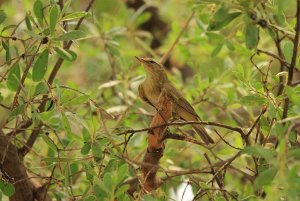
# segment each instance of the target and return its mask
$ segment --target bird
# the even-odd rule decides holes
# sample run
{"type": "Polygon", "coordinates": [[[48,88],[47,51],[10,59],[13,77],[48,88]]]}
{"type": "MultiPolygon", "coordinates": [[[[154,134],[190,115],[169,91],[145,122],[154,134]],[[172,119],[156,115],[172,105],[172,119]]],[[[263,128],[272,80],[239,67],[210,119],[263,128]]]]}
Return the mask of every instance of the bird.
{"type": "MultiPolygon", "coordinates": [[[[174,117],[182,119],[185,121],[199,121],[200,119],[194,109],[191,105],[184,97],[179,90],[175,88],[173,84],[169,80],[165,70],[164,69],[163,65],[157,62],[151,58],[142,58],[136,56],[137,60],[143,65],[146,75],[144,82],[139,85],[138,89],[139,95],[141,99],[157,109],[157,105],[158,99],[163,89],[165,89],[172,102],[173,108],[172,112],[174,117]]],[[[203,126],[199,124],[192,124],[193,127],[202,140],[207,144],[214,143],[213,139],[209,136],[207,132],[203,126]]]]}

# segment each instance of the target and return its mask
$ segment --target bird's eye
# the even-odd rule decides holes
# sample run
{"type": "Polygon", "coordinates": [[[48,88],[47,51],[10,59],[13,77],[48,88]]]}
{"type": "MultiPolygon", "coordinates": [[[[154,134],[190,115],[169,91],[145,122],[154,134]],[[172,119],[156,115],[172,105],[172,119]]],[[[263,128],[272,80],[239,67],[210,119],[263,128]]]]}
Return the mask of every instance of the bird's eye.
{"type": "Polygon", "coordinates": [[[151,60],[150,63],[155,64],[155,62],[151,60]]]}

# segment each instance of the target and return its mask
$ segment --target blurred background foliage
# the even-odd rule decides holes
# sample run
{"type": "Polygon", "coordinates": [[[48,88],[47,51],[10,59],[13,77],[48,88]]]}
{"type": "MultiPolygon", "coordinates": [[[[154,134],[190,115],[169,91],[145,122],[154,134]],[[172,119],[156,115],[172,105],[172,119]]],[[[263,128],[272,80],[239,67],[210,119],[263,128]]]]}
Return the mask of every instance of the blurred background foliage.
{"type": "MultiPolygon", "coordinates": [[[[23,160],[28,175],[38,187],[48,185],[46,198],[60,200],[136,200],[188,200],[187,196],[200,200],[299,200],[300,185],[299,146],[299,128],[300,102],[299,97],[300,89],[298,84],[287,84],[288,71],[293,55],[293,40],[295,33],[297,0],[234,0],[230,1],[208,0],[143,0],[95,0],[90,11],[84,12],[90,1],[64,1],[65,8],[64,13],[54,0],[13,0],[1,1],[0,24],[1,35],[0,80],[0,124],[4,134],[13,136],[11,142],[22,151],[35,127],[40,129],[36,141],[23,160]],[[161,160],[159,174],[164,181],[160,188],[145,196],[140,189],[131,197],[125,192],[130,188],[124,181],[140,175],[139,166],[147,145],[145,132],[117,135],[125,130],[147,128],[154,110],[138,98],[137,88],[145,76],[144,69],[133,56],[151,57],[159,60],[171,47],[179,34],[184,29],[183,33],[171,54],[164,64],[170,79],[192,104],[202,120],[240,128],[248,137],[229,129],[210,126],[205,127],[216,142],[215,146],[207,147],[193,143],[171,139],[167,141],[164,156],[161,160]],[[64,60],[53,82],[49,82],[54,66],[60,57],[64,60]],[[17,100],[19,104],[14,104],[16,91],[28,65],[29,69],[17,100]],[[283,119],[284,101],[287,96],[290,100],[287,115],[283,119]],[[86,16],[78,31],[72,33],[79,19],[86,16]],[[70,39],[74,41],[69,51],[62,49],[70,39]],[[180,191],[178,187],[183,184],[190,187],[188,191],[180,191]],[[196,173],[202,170],[210,171],[213,163],[214,173],[196,173]],[[31,122],[26,128],[19,130],[21,123],[31,122]],[[188,27],[183,28],[192,14],[188,27]],[[31,66],[30,60],[35,57],[31,66]],[[218,176],[212,176],[218,171],[218,176]],[[204,154],[211,160],[205,159],[204,154]],[[44,102],[44,107],[39,106],[44,102]]],[[[2,179],[0,185],[3,198],[14,194],[14,188],[2,179]]],[[[192,133],[191,126],[169,127],[173,133],[192,133]]],[[[293,83],[299,83],[299,57],[297,57],[293,83]]]]}

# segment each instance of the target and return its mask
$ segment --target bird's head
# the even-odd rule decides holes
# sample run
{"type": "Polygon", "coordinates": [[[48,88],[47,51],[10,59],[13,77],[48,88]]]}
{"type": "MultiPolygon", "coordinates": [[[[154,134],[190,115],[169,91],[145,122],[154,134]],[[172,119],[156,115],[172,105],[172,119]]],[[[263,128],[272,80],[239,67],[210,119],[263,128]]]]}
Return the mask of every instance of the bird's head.
{"type": "Polygon", "coordinates": [[[155,59],[149,58],[144,58],[136,57],[141,63],[143,65],[147,75],[152,76],[159,77],[163,76],[163,79],[166,78],[166,74],[162,65],[154,60],[155,59]]]}

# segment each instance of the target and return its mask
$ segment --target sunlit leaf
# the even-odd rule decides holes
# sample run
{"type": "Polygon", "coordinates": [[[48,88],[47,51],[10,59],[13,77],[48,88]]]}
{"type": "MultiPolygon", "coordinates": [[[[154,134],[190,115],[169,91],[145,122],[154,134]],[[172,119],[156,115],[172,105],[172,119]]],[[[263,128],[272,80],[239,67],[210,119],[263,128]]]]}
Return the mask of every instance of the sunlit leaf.
{"type": "Polygon", "coordinates": [[[56,52],[59,56],[60,57],[63,59],[64,59],[68,61],[72,61],[74,60],[72,55],[66,50],[63,50],[65,49],[58,47],[56,47],[54,48],[56,52]]]}
{"type": "Polygon", "coordinates": [[[34,13],[40,24],[42,24],[43,20],[43,5],[41,1],[40,0],[36,0],[34,4],[33,9],[34,13]]]}
{"type": "Polygon", "coordinates": [[[84,17],[89,13],[87,12],[74,12],[67,14],[63,17],[59,20],[61,21],[68,21],[73,20],[84,17]]]}
{"type": "Polygon", "coordinates": [[[86,37],[86,33],[80,30],[73,30],[71,31],[70,31],[59,36],[58,36],[57,40],[63,40],[61,41],[70,40],[75,40],[80,39],[86,37]]]}
{"type": "Polygon", "coordinates": [[[89,95],[83,95],[79,96],[70,100],[70,101],[64,103],[64,105],[73,105],[71,106],[82,104],[88,102],[90,97],[89,95]]]}
{"type": "Polygon", "coordinates": [[[50,10],[50,14],[49,25],[50,33],[53,34],[55,30],[56,25],[58,20],[59,14],[59,7],[56,4],[52,5],[52,6],[50,10]]]}

